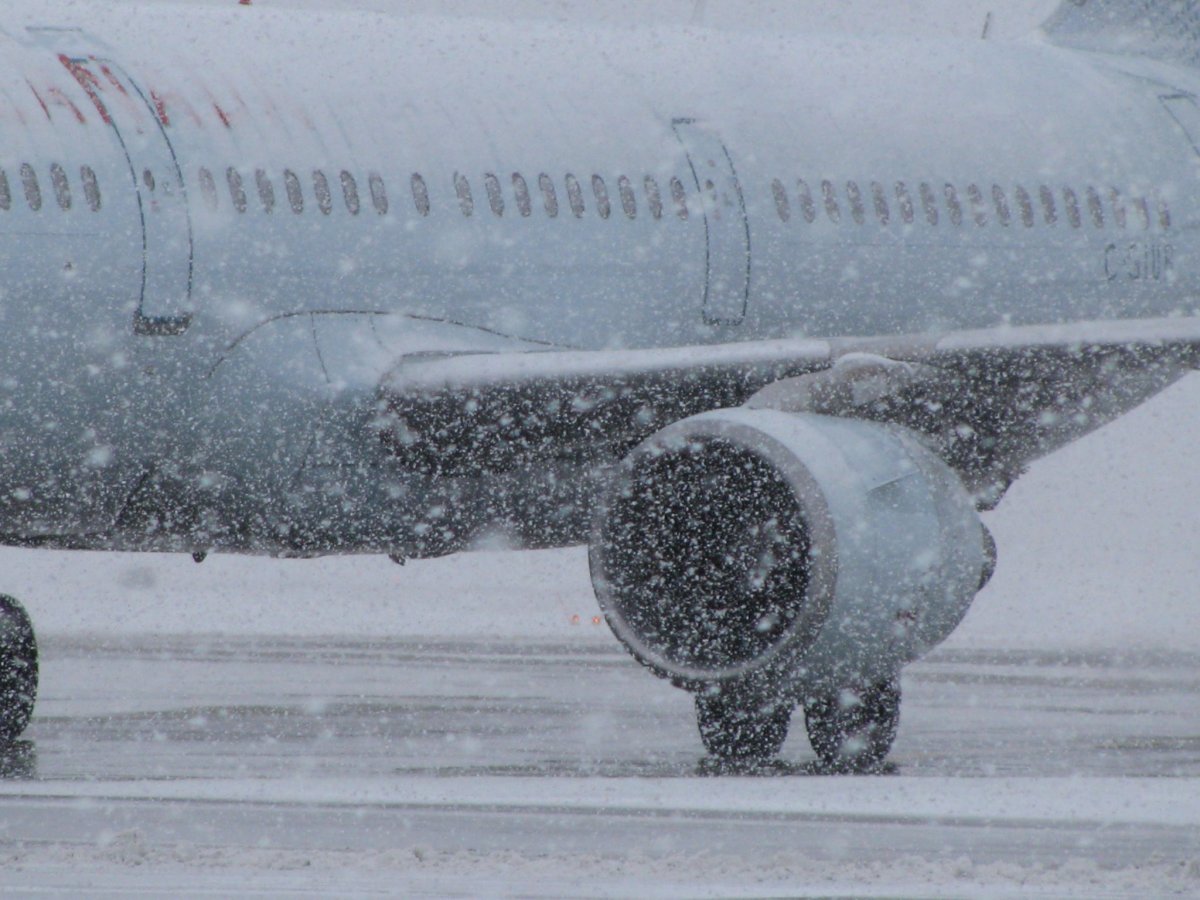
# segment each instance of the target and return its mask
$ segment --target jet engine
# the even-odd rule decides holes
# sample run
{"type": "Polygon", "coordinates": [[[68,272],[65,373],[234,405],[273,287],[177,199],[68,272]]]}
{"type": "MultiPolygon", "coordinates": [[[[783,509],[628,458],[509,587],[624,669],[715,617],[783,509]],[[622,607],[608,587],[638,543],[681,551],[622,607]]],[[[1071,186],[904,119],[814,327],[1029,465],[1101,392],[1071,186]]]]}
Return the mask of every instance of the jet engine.
{"type": "Polygon", "coordinates": [[[673,423],[639,445],[624,459],[597,511],[589,552],[596,596],[616,636],[636,658],[659,675],[696,694],[702,737],[717,757],[774,755],[794,706],[805,705],[813,745],[827,762],[878,763],[890,747],[854,741],[853,734],[814,734],[814,717],[844,731],[855,715],[817,715],[816,711],[866,706],[879,695],[894,737],[899,669],[948,636],[992,571],[992,544],[959,477],[910,430],[863,420],[745,408],[714,411],[673,423]]]}

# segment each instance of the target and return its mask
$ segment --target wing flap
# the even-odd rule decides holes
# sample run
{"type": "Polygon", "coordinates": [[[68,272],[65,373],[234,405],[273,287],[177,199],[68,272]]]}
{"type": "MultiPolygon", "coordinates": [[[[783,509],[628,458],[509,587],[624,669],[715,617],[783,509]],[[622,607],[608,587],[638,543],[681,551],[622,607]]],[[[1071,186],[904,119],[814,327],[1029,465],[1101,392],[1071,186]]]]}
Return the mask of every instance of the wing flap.
{"type": "Polygon", "coordinates": [[[1200,317],[1007,327],[909,336],[766,341],[644,350],[503,352],[403,356],[379,385],[380,423],[384,443],[410,468],[431,473],[461,475],[512,470],[552,459],[612,461],[668,423],[707,410],[741,405],[769,385],[770,403],[827,414],[856,416],[899,423],[925,434],[981,497],[1001,491],[1031,461],[1107,422],[1153,395],[1196,366],[1200,347],[1200,317]],[[912,371],[898,378],[869,361],[912,363],[912,371]],[[884,388],[842,390],[864,373],[884,383],[884,388]]]}
{"type": "Polygon", "coordinates": [[[836,360],[831,369],[771,385],[748,402],[754,405],[898,423],[924,434],[935,449],[962,476],[982,507],[993,505],[1030,462],[1102,426],[1156,394],[1197,366],[1200,352],[1200,318],[1185,317],[1150,320],[1095,321],[1065,325],[1038,325],[955,332],[929,338],[852,342],[835,348],[836,360]]]}
{"type": "Polygon", "coordinates": [[[669,422],[709,409],[736,406],[766,384],[829,366],[832,357],[828,342],[798,340],[624,351],[568,351],[404,357],[379,386],[384,443],[411,468],[445,475],[509,470],[545,458],[619,458],[626,450],[669,422]]]}

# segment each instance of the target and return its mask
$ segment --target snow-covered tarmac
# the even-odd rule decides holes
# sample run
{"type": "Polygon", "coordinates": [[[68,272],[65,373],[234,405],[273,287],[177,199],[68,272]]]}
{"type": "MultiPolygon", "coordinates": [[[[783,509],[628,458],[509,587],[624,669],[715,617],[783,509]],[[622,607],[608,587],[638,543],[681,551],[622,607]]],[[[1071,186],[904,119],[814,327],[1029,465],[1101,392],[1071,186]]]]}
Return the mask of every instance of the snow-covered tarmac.
{"type": "Polygon", "coordinates": [[[46,660],[59,674],[28,741],[4,759],[10,778],[0,783],[0,889],[20,894],[205,896],[225,893],[347,895],[364,893],[556,896],[776,896],[806,892],[1014,896],[1031,887],[1069,896],[1161,896],[1200,890],[1199,738],[1194,700],[1200,690],[1200,655],[944,652],[908,671],[906,718],[889,775],[864,779],[820,776],[801,732],[788,743],[778,777],[707,777],[686,696],[648,678],[616,648],[582,641],[145,637],[49,640],[46,660]]]}
{"type": "Polygon", "coordinates": [[[1200,561],[1200,469],[1195,465],[1200,379],[1192,379],[1115,425],[1036,465],[989,519],[1001,547],[1001,570],[947,645],[906,673],[904,715],[890,775],[862,778],[819,777],[798,723],[786,747],[783,778],[706,777],[687,697],[641,671],[597,624],[581,551],[474,555],[397,567],[379,558],[281,562],[214,557],[201,566],[181,558],[2,551],[3,589],[25,599],[44,639],[43,690],[29,740],[0,762],[0,893],[7,895],[115,896],[314,895],[735,896],[842,895],[1143,897],[1200,895],[1200,561]]]}

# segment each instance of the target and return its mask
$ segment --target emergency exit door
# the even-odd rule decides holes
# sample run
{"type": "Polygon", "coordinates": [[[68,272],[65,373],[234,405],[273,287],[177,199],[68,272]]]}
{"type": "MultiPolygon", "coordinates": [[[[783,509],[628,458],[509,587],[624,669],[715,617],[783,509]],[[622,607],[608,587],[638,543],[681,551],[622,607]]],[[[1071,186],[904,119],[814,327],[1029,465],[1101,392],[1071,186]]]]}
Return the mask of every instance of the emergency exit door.
{"type": "Polygon", "coordinates": [[[703,319],[708,325],[737,325],[744,319],[747,309],[750,281],[750,236],[744,197],[730,154],[718,136],[698,125],[694,119],[681,118],[673,120],[673,128],[685,151],[693,178],[698,210],[704,217],[706,241],[706,274],[702,308],[703,319]]]}
{"type": "Polygon", "coordinates": [[[192,304],[193,237],[184,184],[176,156],[165,129],[146,92],[114,61],[97,57],[60,55],[60,60],[84,89],[103,121],[112,128],[128,162],[136,196],[141,228],[141,276],[133,329],[142,335],[171,335],[183,333],[191,322],[192,304]]]}

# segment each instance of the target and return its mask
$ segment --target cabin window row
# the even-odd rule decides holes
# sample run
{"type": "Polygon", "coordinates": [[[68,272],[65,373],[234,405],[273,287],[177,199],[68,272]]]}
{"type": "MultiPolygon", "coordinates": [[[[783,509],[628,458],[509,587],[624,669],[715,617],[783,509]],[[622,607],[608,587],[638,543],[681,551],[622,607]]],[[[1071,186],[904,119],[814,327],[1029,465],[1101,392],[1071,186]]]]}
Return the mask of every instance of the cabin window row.
{"type": "MultiPolygon", "coordinates": [[[[636,219],[642,206],[656,220],[670,213],[682,220],[689,218],[688,194],[680,178],[671,177],[663,188],[655,177],[647,175],[638,184],[623,174],[615,180],[615,192],[603,176],[595,174],[584,180],[568,172],[560,184],[545,172],[532,179],[515,172],[505,179],[494,173],[486,173],[482,180],[487,205],[495,216],[502,217],[511,209],[524,218],[532,216],[537,208],[550,218],[557,218],[564,209],[581,219],[591,207],[603,220],[611,217],[617,208],[629,219],[636,219]]],[[[386,215],[390,210],[389,195],[383,179],[377,172],[368,173],[364,192],[357,177],[345,169],[333,176],[318,168],[303,176],[288,168],[281,173],[282,189],[265,169],[255,169],[251,174],[230,166],[220,175],[203,166],[196,175],[205,206],[216,212],[227,201],[237,213],[246,213],[253,205],[269,214],[284,201],[294,214],[302,214],[310,204],[327,216],[340,204],[352,215],[358,215],[368,202],[379,215],[386,215]]],[[[451,181],[460,213],[467,218],[475,215],[477,190],[466,175],[455,173],[451,181]]],[[[421,216],[429,216],[432,210],[430,190],[423,174],[412,173],[408,186],[414,210],[421,216]]],[[[155,189],[150,172],[144,172],[146,188],[155,189]]]]}
{"type": "Polygon", "coordinates": [[[76,203],[73,182],[81,188],[86,207],[94,212],[101,208],[101,195],[96,174],[88,165],[81,166],[75,180],[65,167],[56,162],[48,166],[48,178],[43,181],[35,167],[25,162],[11,172],[0,166],[0,210],[9,210],[22,199],[31,211],[40,211],[48,202],[54,202],[63,211],[70,211],[76,203]],[[54,201],[48,200],[45,195],[47,188],[54,201]]]}
{"type": "MultiPolygon", "coordinates": [[[[969,219],[982,228],[992,222],[1008,227],[1017,219],[1025,226],[1067,224],[1076,230],[1088,222],[1095,228],[1115,227],[1171,228],[1171,213],[1167,202],[1108,188],[1104,193],[1091,185],[1081,192],[1067,186],[1056,191],[1043,184],[1034,194],[1019,185],[1012,191],[1012,203],[1002,185],[993,185],[988,195],[974,182],[962,194],[953,183],[945,183],[939,191],[926,181],[911,187],[901,180],[888,189],[876,181],[864,187],[852,179],[841,188],[828,179],[813,184],[798,179],[792,193],[778,178],[771,183],[778,217],[788,223],[795,214],[812,224],[821,214],[835,225],[847,217],[860,226],[871,216],[884,227],[894,220],[913,225],[919,214],[933,227],[945,219],[957,226],[969,219]]],[[[250,179],[234,166],[224,172],[225,189],[236,212],[247,212],[252,192],[265,213],[284,200],[295,214],[303,213],[308,195],[322,214],[331,214],[337,201],[352,215],[360,214],[367,200],[380,216],[389,212],[388,194],[381,175],[370,172],[363,192],[355,175],[343,169],[332,179],[321,169],[311,171],[307,196],[301,177],[289,168],[282,172],[282,193],[265,169],[256,169],[250,179]]],[[[519,215],[529,218],[538,205],[549,218],[557,218],[562,207],[558,183],[544,172],[532,184],[520,173],[512,173],[507,188],[496,173],[485,173],[483,183],[488,205],[497,218],[506,214],[509,196],[519,215]]],[[[593,174],[587,184],[569,172],[563,179],[566,206],[576,218],[582,218],[590,206],[606,220],[618,205],[627,218],[636,219],[640,207],[639,191],[628,176],[617,177],[615,198],[603,176],[593,174]]],[[[0,210],[10,210],[21,197],[32,211],[40,211],[47,202],[42,178],[33,166],[25,162],[12,172],[0,166],[0,210]]],[[[669,178],[665,192],[653,176],[646,175],[638,187],[647,212],[658,220],[669,207],[680,220],[689,218],[688,193],[678,177],[669,178]]],[[[70,211],[75,201],[72,177],[60,163],[48,166],[48,189],[59,209],[70,211]]],[[[99,211],[102,201],[96,172],[84,164],[75,180],[90,211],[99,211]]],[[[456,172],[452,181],[461,214],[470,218],[476,210],[475,194],[467,176],[456,172]]],[[[430,193],[423,175],[414,172],[409,185],[415,211],[424,217],[431,213],[430,193]]],[[[203,166],[197,176],[206,205],[214,211],[221,206],[217,177],[203,166]]],[[[143,170],[142,179],[146,190],[157,189],[151,170],[143,170]]]]}
{"type": "MultiPolygon", "coordinates": [[[[483,175],[483,184],[488,206],[495,217],[503,217],[510,208],[508,201],[510,197],[517,213],[527,219],[538,207],[548,218],[557,218],[565,206],[575,218],[583,218],[591,207],[601,219],[609,219],[617,208],[630,220],[636,219],[642,204],[652,218],[660,219],[669,214],[685,221],[689,217],[688,196],[683,183],[678,177],[670,177],[664,188],[654,176],[646,175],[637,183],[625,174],[615,178],[615,192],[603,176],[596,174],[584,179],[571,173],[564,175],[561,186],[547,173],[541,173],[533,180],[516,171],[506,178],[490,172],[483,175]]],[[[465,217],[472,217],[476,210],[476,195],[467,176],[457,172],[453,179],[460,212],[465,217]]],[[[427,195],[423,207],[418,202],[418,209],[424,216],[429,211],[427,195]]]]}
{"type": "Polygon", "coordinates": [[[884,227],[894,221],[912,224],[921,216],[930,226],[937,226],[944,219],[957,226],[970,219],[980,228],[994,222],[1006,227],[1017,221],[1029,229],[1039,221],[1050,227],[1063,222],[1078,230],[1087,222],[1096,229],[1108,227],[1149,229],[1155,224],[1163,230],[1171,227],[1171,212],[1164,198],[1153,202],[1145,196],[1123,193],[1115,187],[1102,191],[1090,185],[1083,192],[1067,186],[1057,191],[1043,184],[1034,193],[1019,185],[1009,194],[1003,186],[994,184],[988,193],[972,182],[962,194],[953,183],[944,183],[939,190],[926,181],[911,187],[901,180],[889,188],[874,180],[864,187],[852,179],[842,187],[827,179],[813,185],[800,178],[792,191],[778,178],[771,183],[778,217],[788,223],[795,214],[810,224],[823,217],[836,224],[847,218],[862,226],[871,217],[884,227]]]}
{"type": "Polygon", "coordinates": [[[294,214],[302,214],[309,199],[322,214],[328,215],[341,203],[351,215],[358,215],[368,202],[379,215],[386,215],[389,209],[388,195],[382,177],[371,171],[363,183],[352,173],[346,170],[327,175],[324,170],[316,169],[304,178],[291,169],[283,170],[281,190],[277,190],[277,183],[266,170],[260,168],[246,174],[234,167],[228,167],[223,174],[216,174],[208,167],[201,167],[197,173],[200,192],[207,207],[213,211],[220,209],[223,202],[220,197],[225,193],[235,212],[246,213],[253,201],[266,213],[272,213],[278,204],[286,203],[294,214]]]}

